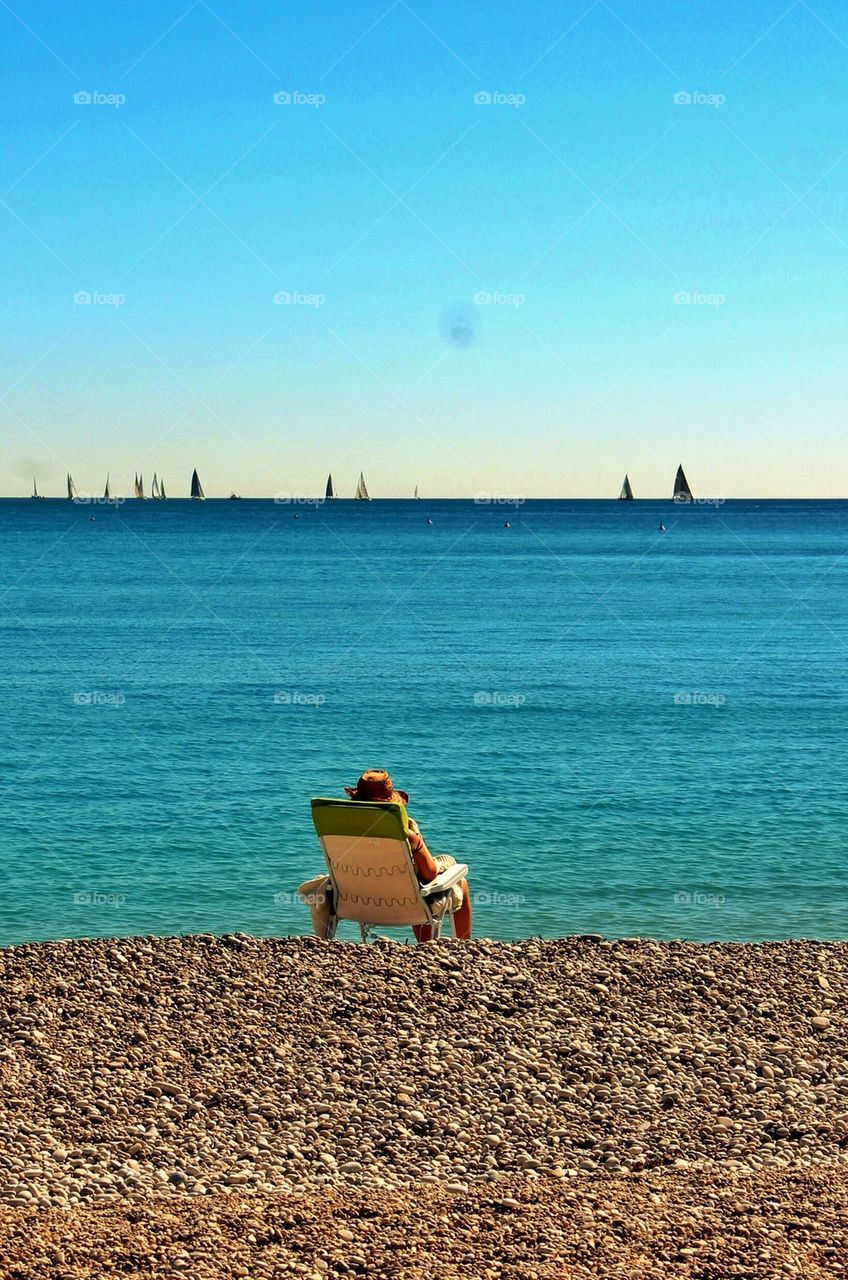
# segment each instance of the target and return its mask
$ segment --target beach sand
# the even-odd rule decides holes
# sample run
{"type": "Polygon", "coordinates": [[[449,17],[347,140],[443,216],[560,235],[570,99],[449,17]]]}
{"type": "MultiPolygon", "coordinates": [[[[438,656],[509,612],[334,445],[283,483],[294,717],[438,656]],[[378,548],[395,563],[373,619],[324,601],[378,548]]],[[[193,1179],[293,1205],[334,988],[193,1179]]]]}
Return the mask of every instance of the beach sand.
{"type": "Polygon", "coordinates": [[[0,1023],[0,1274],[18,1276],[242,1275],[509,1276],[718,1276],[836,1275],[848,1267],[848,1040],[844,1008],[848,943],[698,944],[580,938],[549,941],[363,945],[205,936],[35,943],[0,951],[3,996],[0,1023]]]}

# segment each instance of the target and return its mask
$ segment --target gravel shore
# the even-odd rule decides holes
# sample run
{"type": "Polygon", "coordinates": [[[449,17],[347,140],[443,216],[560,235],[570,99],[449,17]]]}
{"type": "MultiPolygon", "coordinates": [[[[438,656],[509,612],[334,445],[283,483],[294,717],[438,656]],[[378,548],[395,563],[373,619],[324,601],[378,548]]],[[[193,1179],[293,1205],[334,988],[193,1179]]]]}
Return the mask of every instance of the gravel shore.
{"type": "MultiPolygon", "coordinates": [[[[700,1206],[709,1187],[750,1198],[783,1238],[783,1213],[814,1228],[804,1196],[843,1206],[831,1246],[818,1240],[816,1262],[835,1274],[846,1262],[844,1220],[848,1165],[848,1027],[844,1008],[848,943],[699,944],[581,938],[548,941],[362,945],[206,935],[173,939],[83,940],[20,946],[0,951],[0,1199],[5,1253],[18,1219],[39,1222],[37,1238],[47,1240],[58,1221],[72,1234],[81,1215],[101,1227],[162,1219],[164,1232],[199,1229],[215,1203],[224,1235],[231,1215],[286,1216],[295,1200],[318,1217],[353,1202],[406,1219],[429,1203],[452,1219],[485,1211],[503,1223],[494,1200],[535,1196],[533,1214],[572,1224],[576,1205],[619,1203],[623,1222],[649,1212],[656,1193],[680,1216],[696,1207],[685,1187],[697,1186],[700,1206]]],[[[553,1272],[537,1249],[538,1275],[565,1275],[566,1238],[553,1272]]],[[[303,1274],[334,1274],[321,1259],[294,1267],[303,1274]]],[[[696,1275],[738,1274],[700,1269],[696,1275]]]]}

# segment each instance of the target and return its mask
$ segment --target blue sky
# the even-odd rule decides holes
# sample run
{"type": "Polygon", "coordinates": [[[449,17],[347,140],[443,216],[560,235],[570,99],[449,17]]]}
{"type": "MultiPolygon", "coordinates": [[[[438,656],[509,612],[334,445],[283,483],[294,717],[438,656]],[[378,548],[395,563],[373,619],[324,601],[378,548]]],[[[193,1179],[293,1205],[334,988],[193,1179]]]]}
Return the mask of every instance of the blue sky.
{"type": "Polygon", "coordinates": [[[0,8],[0,87],[5,131],[0,167],[0,493],[26,493],[34,470],[46,492],[60,491],[69,468],[82,491],[99,489],[108,468],[117,492],[128,490],[135,470],[164,473],[174,497],[186,491],[195,464],[209,493],[317,493],[330,469],[345,493],[363,468],[374,496],[426,494],[614,495],[626,470],[639,497],[667,494],[679,460],[701,496],[848,494],[845,448],[846,268],[848,261],[848,12],[834,3],[702,3],[450,4],[425,0],[353,4],[175,3],[61,5],[18,1],[0,8]]]}

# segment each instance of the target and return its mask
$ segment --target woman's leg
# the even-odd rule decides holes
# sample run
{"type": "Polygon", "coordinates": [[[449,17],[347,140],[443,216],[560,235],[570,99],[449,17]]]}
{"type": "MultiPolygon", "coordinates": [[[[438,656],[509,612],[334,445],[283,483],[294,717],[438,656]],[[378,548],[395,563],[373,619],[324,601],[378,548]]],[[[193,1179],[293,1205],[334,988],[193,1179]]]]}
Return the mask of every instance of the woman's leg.
{"type": "Polygon", "coordinates": [[[452,922],[454,937],[459,940],[470,940],[472,936],[472,907],[469,888],[467,880],[463,880],[460,885],[463,897],[462,905],[452,914],[452,922]]]}

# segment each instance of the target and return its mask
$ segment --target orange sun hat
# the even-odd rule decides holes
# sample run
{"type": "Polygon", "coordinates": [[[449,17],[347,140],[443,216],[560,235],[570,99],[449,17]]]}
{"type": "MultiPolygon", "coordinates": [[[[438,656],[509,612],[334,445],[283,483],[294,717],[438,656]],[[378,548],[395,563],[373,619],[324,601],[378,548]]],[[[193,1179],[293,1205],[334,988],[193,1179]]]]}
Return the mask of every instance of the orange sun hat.
{"type": "Polygon", "coordinates": [[[409,800],[408,794],[404,791],[395,789],[389,774],[383,770],[370,769],[364,772],[360,777],[355,787],[344,787],[345,791],[351,799],[359,801],[382,802],[387,802],[407,804],[409,800]]]}

